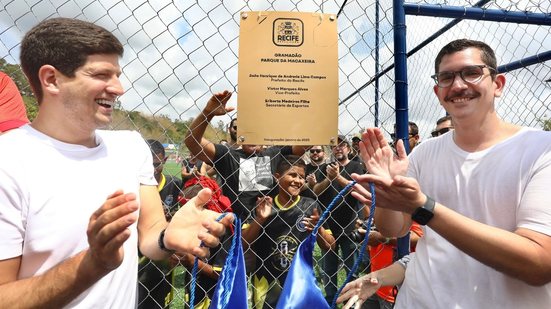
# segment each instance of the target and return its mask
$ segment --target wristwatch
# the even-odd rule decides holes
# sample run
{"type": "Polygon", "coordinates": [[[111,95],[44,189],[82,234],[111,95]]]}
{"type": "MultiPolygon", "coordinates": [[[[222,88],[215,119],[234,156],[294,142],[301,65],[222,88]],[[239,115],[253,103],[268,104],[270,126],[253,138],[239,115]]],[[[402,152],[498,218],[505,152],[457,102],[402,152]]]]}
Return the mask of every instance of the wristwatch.
{"type": "Polygon", "coordinates": [[[427,196],[427,199],[425,203],[422,207],[418,207],[413,213],[411,217],[413,218],[411,219],[421,225],[426,225],[432,219],[434,215],[433,211],[435,207],[435,202],[431,197],[427,196]]]}

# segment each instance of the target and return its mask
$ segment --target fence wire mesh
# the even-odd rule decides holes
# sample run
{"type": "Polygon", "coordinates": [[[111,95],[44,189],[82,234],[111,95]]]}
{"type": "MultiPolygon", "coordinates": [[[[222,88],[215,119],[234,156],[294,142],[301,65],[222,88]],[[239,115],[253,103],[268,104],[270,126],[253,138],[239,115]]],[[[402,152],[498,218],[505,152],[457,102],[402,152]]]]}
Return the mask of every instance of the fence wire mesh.
{"type": "MultiPolygon", "coordinates": [[[[201,112],[212,93],[227,89],[234,93],[228,105],[236,106],[239,89],[237,85],[240,11],[287,11],[336,13],[343,9],[338,18],[339,46],[339,133],[350,138],[376,123],[388,133],[393,132],[395,120],[394,90],[392,1],[332,1],[310,0],[284,1],[235,1],[133,0],[129,1],[111,0],[0,0],[0,69],[9,73],[16,81],[28,105],[29,112],[35,113],[29,88],[18,69],[20,41],[25,32],[41,20],[58,16],[78,18],[96,23],[111,31],[123,42],[126,51],[121,61],[123,73],[121,79],[126,91],[120,99],[119,110],[111,128],[139,130],[145,138],[153,138],[175,146],[169,151],[173,174],[180,176],[179,164],[189,151],[183,146],[183,138],[189,127],[190,120],[201,112]],[[381,75],[376,85],[376,73],[388,69],[386,74],[381,75]]],[[[445,114],[433,93],[433,82],[429,76],[435,71],[433,61],[439,49],[450,40],[463,37],[484,41],[495,49],[499,64],[505,64],[551,50],[550,26],[463,20],[408,58],[409,120],[418,123],[421,139],[429,138],[436,120],[445,114]]],[[[526,126],[540,127],[549,116],[550,86],[550,63],[545,61],[506,73],[507,85],[497,104],[498,114],[507,121],[526,126]]],[[[411,50],[453,19],[446,18],[422,17],[407,15],[407,49],[411,50]]],[[[178,274],[176,282],[166,274],[176,266],[176,274],[184,273],[182,263],[162,267],[147,261],[141,266],[159,273],[160,280],[174,286],[172,307],[186,306],[189,299],[185,291],[190,279],[178,274]]],[[[484,8],[550,14],[551,4],[548,0],[512,1],[490,1],[484,8]]],[[[227,127],[235,112],[214,119],[206,135],[213,143],[228,138],[227,127]]],[[[418,1],[414,3],[448,5],[469,7],[476,5],[476,1],[448,0],[444,1],[418,1]]],[[[326,267],[321,263],[315,267],[322,287],[331,283],[321,279],[326,267]]],[[[223,186],[229,184],[219,172],[217,181],[223,186]]],[[[332,150],[325,147],[326,160],[332,161],[332,150]]],[[[344,260],[341,254],[338,264],[341,274],[344,260]]],[[[355,205],[348,205],[356,212],[362,213],[355,205]]],[[[316,257],[320,259],[324,252],[316,251],[316,257]]],[[[372,259],[382,252],[372,252],[372,259]]]]}

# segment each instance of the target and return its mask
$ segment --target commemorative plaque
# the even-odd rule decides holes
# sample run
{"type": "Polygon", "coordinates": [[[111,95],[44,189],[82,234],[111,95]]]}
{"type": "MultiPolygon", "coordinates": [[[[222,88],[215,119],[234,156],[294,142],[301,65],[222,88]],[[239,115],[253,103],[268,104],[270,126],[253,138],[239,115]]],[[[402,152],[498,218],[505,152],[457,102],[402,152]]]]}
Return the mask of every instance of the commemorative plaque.
{"type": "Polygon", "coordinates": [[[238,143],[243,144],[272,145],[331,145],[336,143],[338,124],[338,58],[337,21],[335,15],[318,13],[284,12],[242,12],[240,26],[238,80],[238,143]]]}

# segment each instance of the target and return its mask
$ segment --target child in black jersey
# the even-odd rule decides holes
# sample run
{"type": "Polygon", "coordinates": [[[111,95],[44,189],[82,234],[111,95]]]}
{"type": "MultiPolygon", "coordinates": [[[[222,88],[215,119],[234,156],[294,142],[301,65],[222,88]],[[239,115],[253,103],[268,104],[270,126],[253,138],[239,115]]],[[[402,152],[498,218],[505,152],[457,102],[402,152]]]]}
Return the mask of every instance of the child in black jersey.
{"type": "MultiPolygon", "coordinates": [[[[275,308],[291,263],[300,243],[308,236],[319,219],[319,205],[315,200],[299,195],[305,182],[305,163],[300,157],[288,155],[278,165],[274,175],[278,183],[278,195],[273,199],[268,196],[258,198],[253,218],[244,224],[242,233],[244,248],[250,247],[257,257],[256,268],[253,272],[253,303],[255,308],[275,308]]],[[[317,244],[325,250],[329,250],[334,243],[334,239],[322,226],[318,231],[317,244]]]]}

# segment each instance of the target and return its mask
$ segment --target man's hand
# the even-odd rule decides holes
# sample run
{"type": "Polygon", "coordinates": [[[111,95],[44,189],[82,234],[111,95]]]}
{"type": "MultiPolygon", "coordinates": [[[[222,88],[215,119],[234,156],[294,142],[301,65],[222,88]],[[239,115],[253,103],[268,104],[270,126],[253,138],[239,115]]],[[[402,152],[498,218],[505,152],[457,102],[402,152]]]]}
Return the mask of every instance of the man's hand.
{"type": "Polygon", "coordinates": [[[227,102],[231,97],[232,93],[227,90],[223,92],[214,94],[207,103],[203,111],[204,115],[208,117],[211,117],[224,115],[235,109],[232,107],[226,107],[227,102]]]}
{"type": "Polygon", "coordinates": [[[426,196],[421,191],[418,182],[413,178],[401,176],[396,176],[392,179],[389,179],[388,176],[379,176],[371,174],[366,174],[362,175],[352,174],[352,178],[357,181],[359,185],[354,185],[354,190],[351,194],[363,204],[371,203],[371,194],[368,190],[368,183],[373,182],[375,185],[376,199],[377,207],[404,212],[411,214],[418,207],[424,204],[426,200],[426,196]]]}
{"type": "Polygon", "coordinates": [[[272,210],[273,200],[270,196],[265,196],[263,197],[258,197],[257,200],[256,208],[255,209],[256,217],[255,219],[261,224],[263,224],[267,218],[268,218],[271,213],[272,210]]]}
{"type": "Polygon", "coordinates": [[[337,303],[342,303],[347,300],[349,300],[343,308],[344,309],[354,308],[357,309],[361,308],[363,303],[371,296],[382,286],[382,282],[377,279],[376,272],[374,272],[366,275],[347,284],[343,289],[340,295],[337,299],[337,303]]]}
{"type": "Polygon", "coordinates": [[[339,164],[335,162],[327,165],[326,170],[327,178],[331,181],[335,180],[339,175],[340,171],[340,169],[339,164]]]}
{"type": "Polygon", "coordinates": [[[312,188],[316,185],[317,181],[314,173],[312,173],[306,176],[306,182],[309,187],[312,188]]]}
{"type": "Polygon", "coordinates": [[[366,167],[369,173],[372,174],[389,178],[399,175],[406,176],[409,161],[402,140],[397,140],[396,147],[397,154],[394,153],[380,129],[376,128],[368,128],[362,135],[362,140],[359,144],[361,156],[366,167]]]}
{"type": "Polygon", "coordinates": [[[107,273],[117,268],[122,262],[124,257],[123,244],[130,237],[131,231],[127,228],[137,221],[138,202],[136,200],[136,195],[132,193],[124,194],[122,190],[119,190],[109,196],[104,204],[97,210],[91,216],[87,230],[87,234],[89,247],[87,254],[92,262],[103,271],[107,273]]]}
{"type": "Polygon", "coordinates": [[[209,189],[202,189],[196,196],[190,200],[178,210],[166,228],[164,241],[167,248],[179,252],[187,252],[199,257],[204,258],[208,256],[209,252],[208,248],[204,247],[200,247],[201,242],[208,247],[216,247],[219,243],[219,238],[225,231],[225,226],[229,226],[233,220],[233,215],[225,216],[219,223],[215,220],[222,214],[208,210],[203,209],[204,204],[211,198],[213,192],[209,189]]]}

